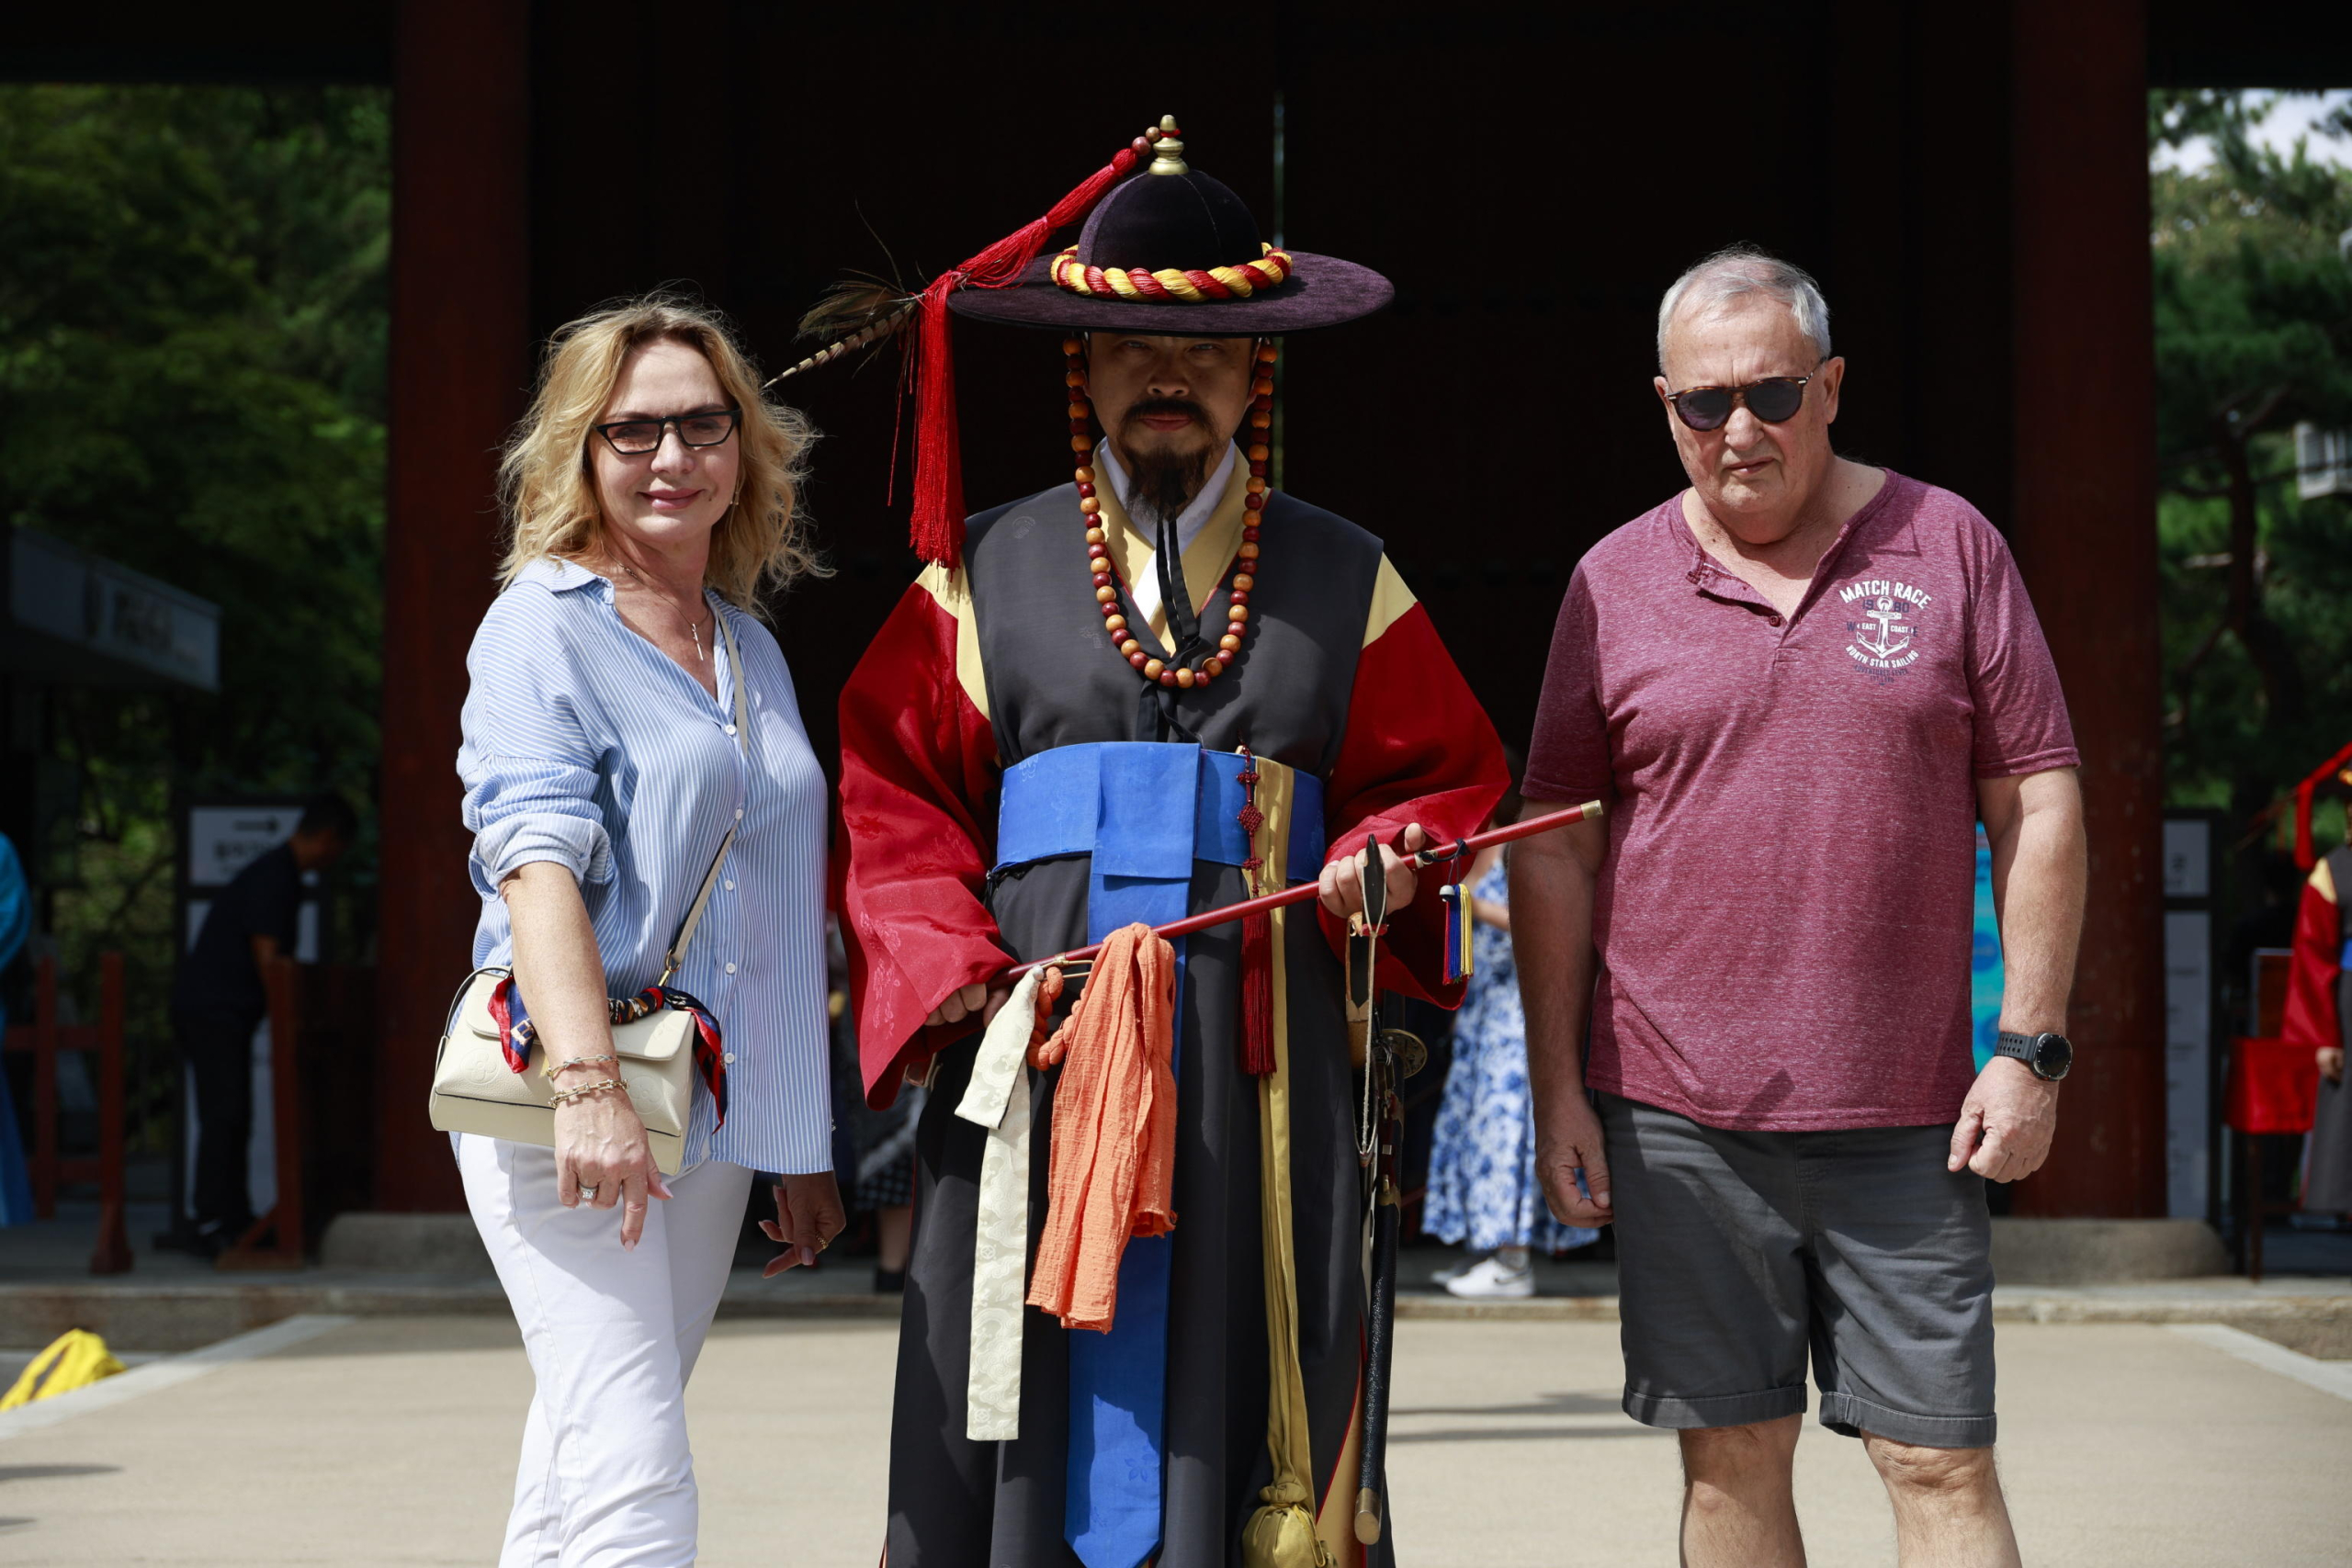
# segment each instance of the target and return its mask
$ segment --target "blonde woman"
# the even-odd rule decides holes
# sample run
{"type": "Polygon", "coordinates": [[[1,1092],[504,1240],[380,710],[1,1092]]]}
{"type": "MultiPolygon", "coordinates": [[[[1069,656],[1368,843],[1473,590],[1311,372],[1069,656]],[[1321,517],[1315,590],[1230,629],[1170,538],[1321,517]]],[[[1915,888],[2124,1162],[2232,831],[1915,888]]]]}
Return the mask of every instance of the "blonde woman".
{"type": "Polygon", "coordinates": [[[683,1565],[695,1557],[696,1496],[682,1397],[729,1269],[754,1172],[780,1172],[768,1234],[787,1248],[768,1271],[812,1261],[842,1224],[831,1163],[823,904],[826,795],[783,657],[755,610],[763,595],[816,570],[796,505],[810,431],[795,412],[763,400],[756,375],[716,314],[660,295],[598,311],[562,329],[547,352],[533,408],[504,454],[503,501],[511,537],[501,592],[475,637],[460,756],[474,883],[483,897],[474,963],[510,965],[559,1090],[553,1150],[469,1134],[455,1139],[469,1204],[515,1313],[537,1378],[503,1564],[683,1565]],[[737,835],[672,984],[705,1004],[722,1035],[696,1086],[682,1173],[664,1181],[628,1095],[593,1087],[616,1076],[606,998],[630,996],[661,977],[667,946],[730,829],[737,835]]]}

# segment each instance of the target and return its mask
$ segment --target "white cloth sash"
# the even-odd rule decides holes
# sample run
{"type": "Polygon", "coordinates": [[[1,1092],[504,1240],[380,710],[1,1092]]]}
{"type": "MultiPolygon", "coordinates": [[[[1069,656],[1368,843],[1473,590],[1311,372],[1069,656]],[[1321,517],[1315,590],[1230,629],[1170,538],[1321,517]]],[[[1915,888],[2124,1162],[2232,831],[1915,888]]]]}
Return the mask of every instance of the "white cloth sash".
{"type": "Polygon", "coordinates": [[[983,1034],[967,1091],[954,1114],[989,1130],[978,1188],[970,1328],[967,1436],[972,1441],[1012,1440],[1019,1433],[1023,1334],[1029,1219],[1031,1095],[1026,1062],[1044,970],[1025,974],[983,1034]]]}

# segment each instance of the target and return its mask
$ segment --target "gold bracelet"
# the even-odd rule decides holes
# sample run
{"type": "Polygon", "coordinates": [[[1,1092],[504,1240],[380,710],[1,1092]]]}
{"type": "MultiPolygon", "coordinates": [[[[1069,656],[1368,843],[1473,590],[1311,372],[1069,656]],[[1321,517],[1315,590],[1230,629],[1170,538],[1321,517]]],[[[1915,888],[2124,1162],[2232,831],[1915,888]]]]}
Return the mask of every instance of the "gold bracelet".
{"type": "Polygon", "coordinates": [[[543,1077],[551,1081],[560,1073],[574,1067],[617,1062],[616,1055],[609,1055],[572,1058],[558,1064],[551,1061],[542,1068],[543,1077]]]}
{"type": "Polygon", "coordinates": [[[551,1108],[609,1090],[626,1090],[626,1086],[620,1078],[601,1077],[590,1082],[572,1088],[556,1091],[551,1095],[549,1103],[551,1108]]]}

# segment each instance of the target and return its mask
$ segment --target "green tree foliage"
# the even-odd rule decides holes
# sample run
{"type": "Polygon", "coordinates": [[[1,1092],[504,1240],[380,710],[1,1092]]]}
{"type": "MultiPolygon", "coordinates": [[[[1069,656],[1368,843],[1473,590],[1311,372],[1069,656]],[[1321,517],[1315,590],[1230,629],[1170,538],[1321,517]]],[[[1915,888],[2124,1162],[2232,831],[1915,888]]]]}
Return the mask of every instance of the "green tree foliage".
{"type": "Polygon", "coordinates": [[[2274,101],[2269,95],[2200,93],[2155,94],[2151,103],[2151,152],[2205,136],[2214,161],[2195,174],[2157,167],[2152,184],[2161,503],[2159,525],[2166,630],[2168,774],[2177,803],[2226,805],[2248,818],[2273,804],[2280,791],[2352,738],[2352,498],[2297,499],[2291,426],[2301,420],[2335,429],[2352,428],[2352,265],[2344,250],[2352,231],[2352,170],[2310,157],[2303,143],[2283,155],[2250,137],[2274,101]]]}
{"type": "Polygon", "coordinates": [[[98,945],[130,949],[137,999],[154,1020],[170,959],[174,794],[308,793],[331,786],[361,802],[372,793],[377,747],[390,189],[390,95],[378,89],[6,85],[0,92],[0,508],[7,524],[56,536],[212,601],[222,609],[220,694],[61,689],[54,694],[45,775],[71,808],[54,811],[54,837],[27,850],[51,888],[62,959],[77,974],[98,945]]]}

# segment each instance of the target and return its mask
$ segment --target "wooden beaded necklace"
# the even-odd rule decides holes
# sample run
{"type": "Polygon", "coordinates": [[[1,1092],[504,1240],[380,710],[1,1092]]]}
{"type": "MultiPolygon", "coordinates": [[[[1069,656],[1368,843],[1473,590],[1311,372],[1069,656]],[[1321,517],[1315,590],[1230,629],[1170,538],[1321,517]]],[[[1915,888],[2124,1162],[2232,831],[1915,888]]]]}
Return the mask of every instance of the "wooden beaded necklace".
{"type": "MultiPolygon", "coordinates": [[[[1087,519],[1086,544],[1094,591],[1109,637],[1121,656],[1148,681],[1168,688],[1188,688],[1211,682],[1236,661],[1249,626],[1250,596],[1261,573],[1260,524],[1267,490],[1275,348],[1271,341],[1261,341],[1256,349],[1249,416],[1250,440],[1243,455],[1249,465],[1242,539],[1227,577],[1227,628],[1214,649],[1194,664],[1172,664],[1151,655],[1136,637],[1123,610],[1114,566],[1110,557],[1091,458],[1094,448],[1084,360],[1084,339],[1064,339],[1071,449],[1078,461],[1075,476],[1080,508],[1087,519]]],[[[1182,583],[1181,565],[1173,581],[1182,583]]]]}

